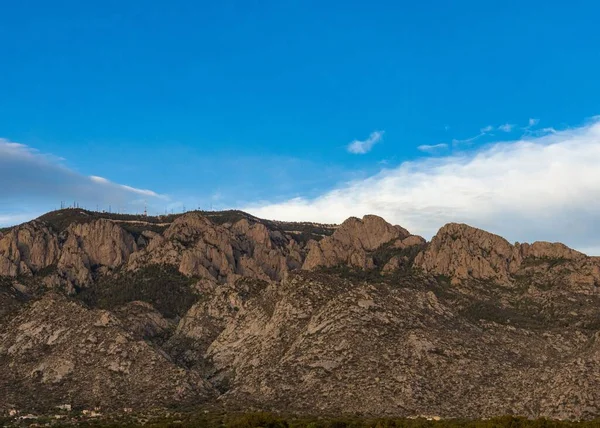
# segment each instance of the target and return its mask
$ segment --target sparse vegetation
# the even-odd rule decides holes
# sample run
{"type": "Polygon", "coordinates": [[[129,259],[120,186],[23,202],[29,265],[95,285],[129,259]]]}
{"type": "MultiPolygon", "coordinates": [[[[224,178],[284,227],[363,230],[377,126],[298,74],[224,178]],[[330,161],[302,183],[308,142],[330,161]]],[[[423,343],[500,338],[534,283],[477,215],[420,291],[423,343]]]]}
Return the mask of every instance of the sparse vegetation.
{"type": "Polygon", "coordinates": [[[548,269],[567,263],[569,260],[565,258],[561,257],[528,257],[522,260],[522,268],[537,266],[546,265],[548,269]]]}
{"type": "MultiPolygon", "coordinates": [[[[69,225],[79,223],[87,223],[102,218],[122,222],[127,221],[132,222],[136,221],[151,224],[157,224],[170,223],[181,214],[168,215],[162,216],[150,216],[126,214],[121,214],[102,212],[91,211],[82,209],[64,209],[49,212],[37,219],[43,221],[59,233],[67,229],[69,225]]],[[[148,230],[150,227],[144,227],[144,230],[148,230]]],[[[136,223],[130,223],[130,228],[131,226],[136,223]]]]}
{"type": "Polygon", "coordinates": [[[321,273],[334,274],[344,279],[362,281],[385,282],[397,282],[411,278],[417,282],[423,280],[417,275],[418,273],[413,267],[413,262],[416,257],[427,245],[416,245],[401,249],[393,247],[391,242],[383,245],[366,256],[373,258],[374,269],[363,269],[346,265],[345,264],[331,267],[324,267],[320,268],[321,273]],[[391,272],[386,275],[382,275],[382,268],[394,257],[399,257],[402,261],[400,267],[391,272]]]}
{"type": "Polygon", "coordinates": [[[35,276],[40,277],[44,277],[53,274],[57,272],[57,266],[56,264],[52,264],[45,267],[41,269],[35,273],[35,276]]]}
{"type": "MultiPolygon", "coordinates": [[[[67,229],[72,223],[87,223],[102,218],[118,222],[120,226],[137,238],[141,232],[147,229],[161,234],[175,219],[185,214],[181,213],[156,216],[146,216],[138,214],[122,214],[91,211],[83,209],[63,209],[50,212],[37,219],[46,223],[58,233],[67,229]]],[[[297,242],[304,244],[311,239],[318,240],[333,233],[337,226],[304,222],[285,222],[260,219],[242,211],[236,210],[214,211],[200,211],[190,211],[197,212],[206,217],[215,224],[222,225],[227,223],[231,224],[243,219],[263,224],[272,230],[290,234],[297,242]]],[[[0,231],[7,231],[11,228],[5,228],[0,231]]]]}
{"type": "Polygon", "coordinates": [[[191,287],[195,280],[182,275],[175,267],[168,265],[149,265],[137,271],[122,271],[112,276],[102,276],[98,282],[87,288],[80,290],[76,297],[91,307],[96,307],[109,310],[136,300],[142,301],[152,304],[164,317],[173,318],[184,315],[187,310],[197,301],[198,297],[191,287]]]}
{"type": "Polygon", "coordinates": [[[476,322],[482,320],[489,321],[504,325],[512,325],[516,327],[523,327],[532,328],[541,327],[541,322],[528,314],[511,307],[503,307],[500,302],[483,301],[479,301],[470,305],[463,310],[461,314],[466,318],[476,322]]]}
{"type": "Polygon", "coordinates": [[[479,420],[455,419],[439,419],[431,417],[401,418],[370,418],[350,415],[336,417],[328,416],[287,416],[261,412],[242,414],[227,414],[211,412],[174,413],[164,416],[126,415],[97,418],[87,418],[76,416],[64,419],[41,418],[29,420],[17,420],[13,418],[0,418],[1,426],[74,426],[104,428],[129,427],[167,428],[180,427],[225,428],[595,428],[600,427],[600,420],[574,421],[543,419],[531,419],[515,416],[503,416],[479,420]]]}
{"type": "Polygon", "coordinates": [[[264,224],[271,230],[289,234],[295,240],[299,243],[305,244],[312,239],[318,241],[324,237],[333,234],[336,226],[332,225],[304,222],[288,222],[260,219],[242,211],[236,210],[228,210],[224,211],[199,211],[199,213],[211,220],[213,223],[221,225],[227,223],[234,223],[242,219],[246,219],[252,222],[264,224]]]}
{"type": "Polygon", "coordinates": [[[391,242],[382,245],[370,255],[373,259],[375,266],[379,269],[383,268],[393,257],[405,258],[405,263],[402,263],[401,270],[407,271],[411,269],[415,258],[422,251],[426,248],[427,244],[415,245],[404,248],[395,248],[391,242]]]}

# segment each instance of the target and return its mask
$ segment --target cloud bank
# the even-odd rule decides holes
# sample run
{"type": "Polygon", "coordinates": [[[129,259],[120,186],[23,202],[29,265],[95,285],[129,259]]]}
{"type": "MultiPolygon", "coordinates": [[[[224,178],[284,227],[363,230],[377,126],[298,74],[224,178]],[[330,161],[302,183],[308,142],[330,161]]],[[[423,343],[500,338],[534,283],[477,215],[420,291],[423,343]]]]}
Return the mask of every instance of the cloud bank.
{"type": "MultiPolygon", "coordinates": [[[[600,254],[600,123],[597,119],[581,127],[511,142],[496,142],[476,151],[403,163],[393,169],[385,169],[367,179],[346,183],[313,199],[297,198],[281,202],[256,204],[244,209],[257,216],[271,219],[338,223],[350,216],[361,216],[368,213],[377,214],[429,239],[446,222],[464,222],[501,235],[512,241],[533,241],[538,240],[559,241],[590,254],[600,254]]],[[[530,126],[538,122],[534,119],[529,121],[530,126]]]]}
{"type": "Polygon", "coordinates": [[[369,152],[373,147],[377,143],[381,141],[383,137],[384,131],[373,131],[366,140],[362,141],[358,140],[355,140],[348,145],[347,148],[348,152],[355,154],[365,154],[369,152]]]}
{"type": "Polygon", "coordinates": [[[67,205],[76,202],[82,207],[106,209],[111,206],[113,210],[132,211],[142,209],[146,200],[149,204],[160,199],[165,201],[166,197],[150,190],[136,188],[112,182],[104,178],[96,176],[88,177],[66,167],[61,158],[41,153],[25,145],[0,139],[0,201],[0,225],[11,225],[30,219],[52,208],[60,206],[61,201],[65,201],[67,205]]]}

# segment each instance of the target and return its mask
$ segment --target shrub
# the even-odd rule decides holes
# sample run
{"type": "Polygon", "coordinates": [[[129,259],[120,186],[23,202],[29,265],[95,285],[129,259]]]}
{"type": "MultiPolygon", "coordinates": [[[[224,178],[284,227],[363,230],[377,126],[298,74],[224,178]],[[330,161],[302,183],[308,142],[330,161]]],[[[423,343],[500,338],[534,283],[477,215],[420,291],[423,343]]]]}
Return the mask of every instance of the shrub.
{"type": "Polygon", "coordinates": [[[180,273],[173,265],[149,265],[136,271],[123,271],[113,276],[105,276],[100,278],[98,282],[88,288],[80,290],[77,297],[90,306],[109,310],[133,301],[142,301],[152,304],[165,318],[173,318],[184,315],[187,311],[199,298],[191,287],[195,280],[187,277],[180,273]]]}

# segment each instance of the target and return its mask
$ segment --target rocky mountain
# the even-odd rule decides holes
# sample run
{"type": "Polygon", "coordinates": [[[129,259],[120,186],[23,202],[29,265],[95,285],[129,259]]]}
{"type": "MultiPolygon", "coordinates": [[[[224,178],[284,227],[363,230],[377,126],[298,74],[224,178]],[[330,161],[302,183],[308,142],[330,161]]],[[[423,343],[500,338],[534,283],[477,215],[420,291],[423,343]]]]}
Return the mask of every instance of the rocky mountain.
{"type": "Polygon", "coordinates": [[[63,209],[0,232],[0,413],[12,410],[47,412],[59,406],[117,412],[133,409],[218,406],[227,409],[258,409],[315,414],[352,414],[401,416],[482,417],[506,414],[560,418],[591,418],[600,416],[600,261],[556,243],[512,244],[499,236],[461,224],[445,224],[430,242],[376,216],[349,219],[339,225],[266,221],[238,211],[198,212],[159,217],[131,216],[63,209]]]}

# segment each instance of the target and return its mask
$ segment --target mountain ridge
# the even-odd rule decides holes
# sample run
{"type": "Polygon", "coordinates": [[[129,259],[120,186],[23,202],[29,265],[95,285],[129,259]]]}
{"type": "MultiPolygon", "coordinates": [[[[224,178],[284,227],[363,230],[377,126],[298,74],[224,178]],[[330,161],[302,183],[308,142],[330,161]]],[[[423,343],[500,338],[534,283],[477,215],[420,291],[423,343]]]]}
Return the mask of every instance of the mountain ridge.
{"type": "Polygon", "coordinates": [[[376,216],[353,217],[338,225],[267,221],[236,211],[209,213],[194,212],[157,218],[61,210],[0,233],[0,387],[0,413],[15,409],[47,410],[67,402],[75,408],[99,407],[116,413],[126,408],[217,405],[229,409],[257,409],[308,413],[358,413],[379,416],[438,415],[442,417],[486,417],[509,413],[531,417],[590,418],[600,415],[600,314],[600,259],[587,256],[558,243],[512,244],[499,236],[463,224],[447,223],[429,242],[376,216]],[[34,392],[43,390],[48,399],[40,401],[34,392]],[[156,394],[143,392],[157,386],[156,394]]]}

